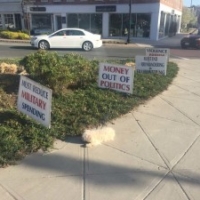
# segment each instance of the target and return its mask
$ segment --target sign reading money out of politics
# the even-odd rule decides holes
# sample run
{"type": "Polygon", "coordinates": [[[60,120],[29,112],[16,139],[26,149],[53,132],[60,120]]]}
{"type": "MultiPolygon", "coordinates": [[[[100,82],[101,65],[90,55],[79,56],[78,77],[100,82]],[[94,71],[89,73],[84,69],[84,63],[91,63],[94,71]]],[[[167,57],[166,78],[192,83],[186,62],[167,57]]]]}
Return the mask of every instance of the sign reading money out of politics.
{"type": "Polygon", "coordinates": [[[133,93],[133,79],[134,75],[133,68],[131,67],[120,65],[105,63],[100,63],[99,68],[99,73],[98,86],[101,88],[107,88],[121,92],[128,93],[133,93]]]}

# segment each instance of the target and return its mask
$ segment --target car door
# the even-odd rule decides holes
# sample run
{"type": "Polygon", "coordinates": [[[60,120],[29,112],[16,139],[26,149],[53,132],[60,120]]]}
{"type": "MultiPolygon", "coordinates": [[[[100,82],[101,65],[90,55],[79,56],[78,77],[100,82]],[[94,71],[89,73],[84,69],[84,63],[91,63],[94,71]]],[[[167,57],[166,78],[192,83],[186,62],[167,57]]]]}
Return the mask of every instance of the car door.
{"type": "Polygon", "coordinates": [[[67,45],[66,47],[67,49],[67,46],[71,48],[82,48],[82,45],[85,39],[85,35],[83,31],[79,30],[75,30],[71,29],[73,30],[68,30],[66,31],[67,39],[68,43],[65,44],[67,45]]]}
{"type": "Polygon", "coordinates": [[[64,46],[64,40],[66,39],[66,35],[64,30],[60,30],[62,31],[59,31],[50,36],[49,40],[50,42],[51,47],[54,48],[63,48],[64,46]]]}

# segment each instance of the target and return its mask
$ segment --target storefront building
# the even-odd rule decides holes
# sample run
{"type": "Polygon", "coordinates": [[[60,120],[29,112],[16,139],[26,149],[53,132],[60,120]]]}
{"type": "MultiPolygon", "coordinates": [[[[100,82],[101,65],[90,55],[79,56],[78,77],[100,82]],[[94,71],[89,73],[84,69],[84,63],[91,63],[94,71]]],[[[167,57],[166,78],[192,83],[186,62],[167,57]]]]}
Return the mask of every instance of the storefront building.
{"type": "Polygon", "coordinates": [[[193,7],[189,7],[193,10],[191,11],[195,13],[197,18],[197,22],[198,34],[200,34],[200,6],[191,6],[193,7]]]}
{"type": "Polygon", "coordinates": [[[21,8],[21,0],[0,0],[0,29],[6,29],[8,28],[13,29],[13,28],[21,30],[22,29],[23,29],[22,9],[21,8]]]}
{"type": "Polygon", "coordinates": [[[32,0],[31,3],[23,4],[24,19],[24,28],[30,29],[32,34],[51,32],[66,27],[79,27],[95,33],[101,34],[103,38],[122,38],[127,37],[129,29],[129,23],[130,25],[130,38],[146,38],[156,40],[170,35],[172,31],[175,32],[179,32],[182,12],[182,0],[32,0]]]}

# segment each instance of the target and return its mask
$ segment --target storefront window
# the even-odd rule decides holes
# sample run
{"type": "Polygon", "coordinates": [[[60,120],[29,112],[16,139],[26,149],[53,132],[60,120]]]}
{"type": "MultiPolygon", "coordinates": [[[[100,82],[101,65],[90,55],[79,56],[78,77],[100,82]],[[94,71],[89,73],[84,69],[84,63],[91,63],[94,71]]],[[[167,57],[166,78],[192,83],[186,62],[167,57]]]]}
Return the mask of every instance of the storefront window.
{"type": "Polygon", "coordinates": [[[123,14],[123,17],[122,15],[123,19],[122,22],[123,20],[122,25],[122,34],[123,36],[127,36],[128,35],[129,23],[130,22],[129,19],[129,14],[123,14]]]}
{"type": "Polygon", "coordinates": [[[167,36],[169,34],[169,30],[171,18],[170,14],[167,14],[166,22],[165,29],[165,35],[167,36]]]}
{"type": "Polygon", "coordinates": [[[48,14],[33,14],[32,17],[32,30],[35,30],[37,32],[38,30],[38,33],[48,33],[52,31],[52,15],[48,14]]]}
{"type": "Polygon", "coordinates": [[[130,36],[133,37],[137,37],[148,38],[150,35],[150,31],[151,15],[149,14],[131,14],[131,21],[129,21],[129,14],[110,14],[110,28],[109,33],[110,31],[110,36],[125,36],[128,34],[129,24],[130,22],[131,24],[130,36]]]}
{"type": "Polygon", "coordinates": [[[130,36],[137,37],[137,14],[132,14],[131,17],[131,31],[130,36]]]}
{"type": "Polygon", "coordinates": [[[14,19],[12,14],[5,14],[4,17],[5,23],[5,27],[8,28],[15,28],[14,25],[14,19]]]}
{"type": "Polygon", "coordinates": [[[91,30],[89,30],[93,33],[100,34],[102,34],[102,14],[91,14],[91,30]]]}
{"type": "Polygon", "coordinates": [[[1,13],[0,16],[0,29],[4,28],[3,27],[1,13]]]}
{"type": "Polygon", "coordinates": [[[122,36],[122,14],[110,14],[110,24],[109,29],[110,27],[109,34],[111,36],[122,36]]]}
{"type": "Polygon", "coordinates": [[[90,15],[88,14],[79,14],[79,19],[78,17],[79,21],[79,28],[81,28],[89,31],[90,29],[90,15]]]}
{"type": "Polygon", "coordinates": [[[78,14],[68,14],[67,20],[68,22],[67,21],[68,27],[75,28],[73,27],[78,27],[78,14]]]}
{"type": "Polygon", "coordinates": [[[169,29],[169,36],[174,36],[176,34],[177,30],[177,16],[175,15],[171,15],[171,17],[169,29]]]}
{"type": "Polygon", "coordinates": [[[161,12],[160,22],[159,33],[159,38],[162,38],[165,34],[165,13],[163,12],[161,12]]]}
{"type": "Polygon", "coordinates": [[[137,19],[136,17],[137,23],[136,22],[137,32],[137,37],[148,38],[150,37],[150,31],[151,15],[149,14],[137,14],[137,19]]]}
{"type": "Polygon", "coordinates": [[[102,32],[102,14],[68,14],[67,19],[67,26],[70,27],[75,27],[84,29],[89,31],[93,33],[96,33],[101,34],[102,32]]]}

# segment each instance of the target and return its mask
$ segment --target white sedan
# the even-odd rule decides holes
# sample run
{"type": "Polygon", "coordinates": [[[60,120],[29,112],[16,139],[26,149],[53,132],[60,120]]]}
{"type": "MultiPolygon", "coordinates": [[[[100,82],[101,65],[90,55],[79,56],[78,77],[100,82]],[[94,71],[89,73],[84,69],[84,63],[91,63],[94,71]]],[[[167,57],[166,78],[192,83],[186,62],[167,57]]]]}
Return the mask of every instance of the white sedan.
{"type": "Polygon", "coordinates": [[[86,51],[90,51],[94,48],[98,48],[102,46],[102,44],[101,35],[91,33],[85,30],[76,28],[65,28],[57,31],[49,35],[43,35],[35,36],[31,37],[31,41],[30,42],[32,46],[44,50],[52,48],[81,48],[86,51]]]}

